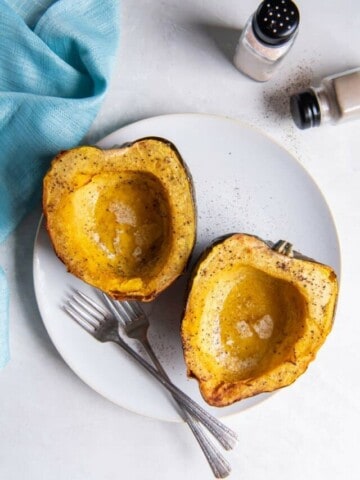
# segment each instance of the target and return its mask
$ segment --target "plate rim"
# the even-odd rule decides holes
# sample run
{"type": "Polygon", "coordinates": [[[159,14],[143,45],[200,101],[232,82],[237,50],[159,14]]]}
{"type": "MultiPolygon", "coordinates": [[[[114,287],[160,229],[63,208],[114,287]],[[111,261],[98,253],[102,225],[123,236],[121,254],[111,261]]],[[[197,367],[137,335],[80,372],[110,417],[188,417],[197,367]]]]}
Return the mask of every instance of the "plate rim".
{"type": "Polygon", "coordinates": [[[136,124],[145,124],[152,121],[166,117],[204,117],[225,120],[239,125],[243,128],[251,130],[264,137],[279,148],[289,155],[302,171],[310,180],[315,185],[317,190],[321,197],[324,204],[327,208],[334,230],[338,256],[338,268],[336,272],[338,277],[339,285],[342,271],[342,262],[340,238],[335,220],[334,215],[324,194],[318,183],[314,177],[293,153],[286,148],[279,140],[272,137],[270,133],[257,126],[238,118],[220,114],[201,112],[175,112],[171,113],[165,113],[143,118],[125,125],[104,136],[95,143],[95,145],[100,145],[108,140],[113,135],[119,131],[130,127],[136,124]]]}
{"type": "MultiPolygon", "coordinates": [[[[136,125],[144,125],[151,122],[171,117],[176,118],[202,117],[223,120],[239,125],[241,128],[250,129],[274,144],[293,160],[317,190],[320,196],[322,201],[328,212],[334,232],[338,264],[336,272],[340,281],[342,266],[341,250],[338,232],[332,211],[321,189],[311,174],[296,157],[296,156],[270,135],[258,127],[239,119],[222,115],[203,113],[171,113],[158,115],[141,119],[125,125],[113,131],[97,141],[94,145],[100,148],[108,149],[112,147],[101,146],[102,144],[108,142],[111,137],[121,131],[136,125]]],[[[184,423],[183,418],[179,415],[175,418],[162,417],[154,414],[147,414],[132,408],[128,405],[121,404],[103,392],[90,381],[84,380],[82,374],[78,372],[77,368],[63,351],[56,340],[48,324],[44,319],[37,286],[36,269],[36,254],[37,244],[40,234],[42,228],[46,228],[44,214],[42,213],[39,219],[33,244],[33,281],[36,301],[41,315],[42,322],[53,344],[64,362],[75,374],[82,382],[98,394],[115,405],[135,414],[161,421],[173,423],[184,423]]],[[[227,412],[217,417],[221,419],[227,419],[240,414],[257,406],[279,391],[275,391],[262,394],[258,398],[258,402],[248,406],[242,411],[227,412]]],[[[83,145],[89,145],[86,141],[83,145]]]]}

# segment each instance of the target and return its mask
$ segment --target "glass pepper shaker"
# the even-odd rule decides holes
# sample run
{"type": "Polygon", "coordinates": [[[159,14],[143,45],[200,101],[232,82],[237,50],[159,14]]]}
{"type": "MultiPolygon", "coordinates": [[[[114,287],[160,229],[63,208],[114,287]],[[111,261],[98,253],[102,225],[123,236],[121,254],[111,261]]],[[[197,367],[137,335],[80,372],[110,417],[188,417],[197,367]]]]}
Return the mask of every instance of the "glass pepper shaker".
{"type": "Polygon", "coordinates": [[[268,0],[262,2],[255,13],[250,17],[244,29],[237,45],[234,57],[234,65],[242,72],[253,79],[262,82],[269,80],[273,75],[293,44],[298,31],[300,16],[299,11],[295,3],[290,0],[268,0]]]}
{"type": "Polygon", "coordinates": [[[335,125],[350,120],[360,118],[360,67],[337,74],[328,76],[321,80],[320,84],[305,90],[290,97],[290,110],[295,124],[301,129],[305,129],[330,123],[335,125]]]}

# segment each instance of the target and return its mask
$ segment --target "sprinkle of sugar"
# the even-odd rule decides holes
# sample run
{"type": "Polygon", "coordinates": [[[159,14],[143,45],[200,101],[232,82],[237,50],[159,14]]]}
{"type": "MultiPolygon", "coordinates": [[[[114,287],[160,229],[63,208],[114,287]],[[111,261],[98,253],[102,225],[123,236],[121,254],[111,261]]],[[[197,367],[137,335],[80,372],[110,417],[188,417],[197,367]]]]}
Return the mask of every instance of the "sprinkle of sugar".
{"type": "Polygon", "coordinates": [[[112,202],[109,206],[109,212],[114,213],[117,223],[121,223],[130,225],[131,226],[136,226],[136,216],[133,210],[130,206],[125,204],[126,203],[118,202],[112,202]]]}
{"type": "Polygon", "coordinates": [[[105,253],[109,260],[113,260],[115,257],[115,253],[112,252],[101,242],[100,237],[98,232],[92,232],[91,235],[91,237],[94,242],[101,250],[105,253]]]}
{"type": "Polygon", "coordinates": [[[242,338],[248,338],[252,336],[253,336],[253,332],[251,328],[248,323],[244,320],[240,320],[240,321],[236,323],[236,328],[242,338]]]}
{"type": "Polygon", "coordinates": [[[268,339],[272,336],[274,325],[274,323],[272,317],[268,314],[266,314],[256,322],[253,326],[253,327],[255,331],[258,335],[260,339],[268,339]]]}

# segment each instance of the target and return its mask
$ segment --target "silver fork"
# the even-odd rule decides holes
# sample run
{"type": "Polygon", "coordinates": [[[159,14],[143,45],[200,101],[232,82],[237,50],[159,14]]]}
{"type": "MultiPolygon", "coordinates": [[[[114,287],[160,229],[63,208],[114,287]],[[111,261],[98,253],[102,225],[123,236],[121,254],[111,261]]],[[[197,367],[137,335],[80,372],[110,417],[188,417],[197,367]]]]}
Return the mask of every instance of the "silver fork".
{"type": "MultiPolygon", "coordinates": [[[[64,310],[83,328],[94,337],[101,342],[115,342],[121,347],[139,363],[171,393],[176,400],[184,406],[189,413],[203,424],[223,445],[227,449],[233,448],[237,440],[237,434],[230,429],[217,419],[204,410],[200,406],[154,368],[124,341],[119,334],[119,325],[116,318],[96,302],[81,292],[77,292],[64,306],[64,310]]],[[[205,454],[214,473],[217,478],[225,478],[230,472],[230,467],[228,463],[217,451],[208,439],[201,432],[199,438],[206,439],[201,446],[205,454]]],[[[200,430],[195,427],[196,432],[200,430]]]]}
{"type": "MultiPolygon", "coordinates": [[[[101,291],[103,299],[116,318],[122,326],[124,331],[128,337],[139,341],[144,347],[146,351],[156,368],[166,380],[171,381],[156,355],[148,339],[148,330],[150,326],[149,320],[139,303],[134,301],[118,301],[114,300],[101,291]]],[[[216,478],[224,478],[231,472],[231,467],[221,454],[217,450],[215,446],[208,439],[197,420],[192,417],[183,404],[174,397],[176,402],[180,408],[185,421],[194,435],[210,465],[216,478]]],[[[224,445],[227,449],[229,446],[227,440],[224,445]]],[[[221,444],[221,438],[218,438],[221,444]]]]}

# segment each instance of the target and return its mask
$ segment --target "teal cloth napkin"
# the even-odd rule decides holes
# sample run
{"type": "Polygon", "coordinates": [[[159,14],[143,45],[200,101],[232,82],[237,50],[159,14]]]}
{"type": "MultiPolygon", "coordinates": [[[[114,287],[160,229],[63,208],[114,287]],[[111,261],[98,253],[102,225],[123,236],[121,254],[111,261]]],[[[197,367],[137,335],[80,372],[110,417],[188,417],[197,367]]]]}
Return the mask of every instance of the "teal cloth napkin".
{"type": "MultiPolygon", "coordinates": [[[[10,0],[6,1],[0,0],[0,209],[0,243],[13,230],[22,218],[41,198],[42,179],[52,157],[61,150],[73,147],[79,144],[94,120],[106,91],[117,47],[119,32],[119,0],[10,0]]],[[[9,358],[8,319],[8,289],[4,273],[0,267],[0,368],[6,364],[9,358]]]]}

